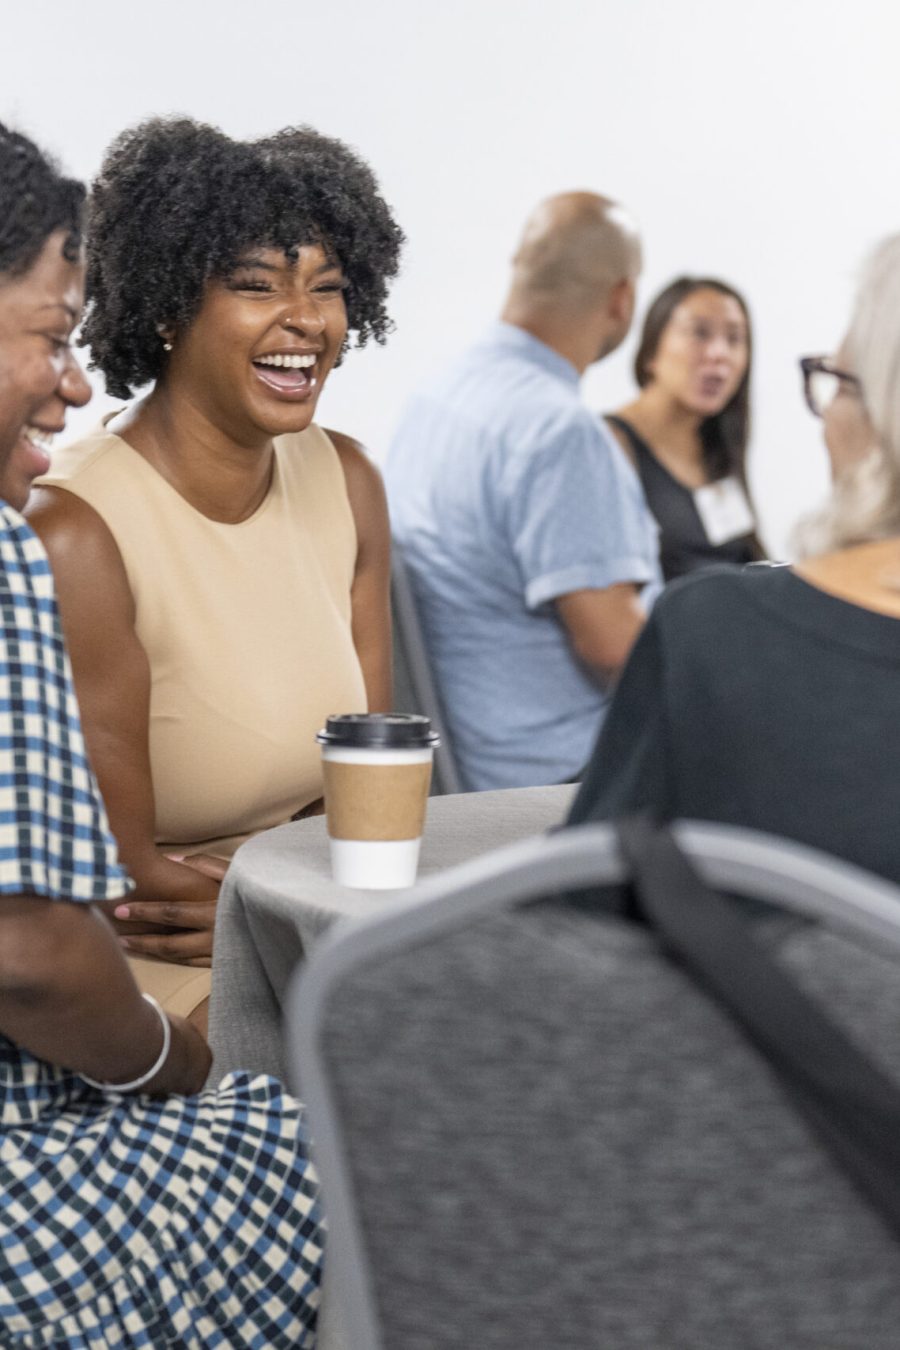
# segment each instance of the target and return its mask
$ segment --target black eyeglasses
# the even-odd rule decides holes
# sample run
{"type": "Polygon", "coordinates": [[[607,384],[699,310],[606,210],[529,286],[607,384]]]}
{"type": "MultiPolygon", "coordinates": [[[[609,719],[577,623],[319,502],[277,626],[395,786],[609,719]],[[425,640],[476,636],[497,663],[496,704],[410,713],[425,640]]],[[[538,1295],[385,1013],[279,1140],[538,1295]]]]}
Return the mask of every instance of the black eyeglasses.
{"type": "Polygon", "coordinates": [[[822,417],[840,389],[842,384],[858,393],[861,389],[861,383],[858,377],[835,366],[829,358],[824,356],[801,358],[799,362],[802,374],[804,397],[811,412],[818,417],[822,417]]]}

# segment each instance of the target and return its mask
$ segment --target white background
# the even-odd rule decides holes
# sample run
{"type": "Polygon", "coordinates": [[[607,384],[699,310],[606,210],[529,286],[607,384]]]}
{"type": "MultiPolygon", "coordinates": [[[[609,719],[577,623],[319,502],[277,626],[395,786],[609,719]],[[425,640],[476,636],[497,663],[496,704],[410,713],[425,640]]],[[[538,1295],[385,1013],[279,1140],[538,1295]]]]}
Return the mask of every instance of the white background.
{"type": "MultiPolygon", "coordinates": [[[[386,347],[351,352],[324,392],[317,420],[359,437],[381,459],[403,399],[427,370],[476,336],[501,305],[511,251],[525,215],[542,195],[574,187],[599,190],[627,202],[643,226],[647,258],[639,312],[657,289],[683,270],[719,274],[746,292],[754,315],[757,347],[751,473],[769,547],[783,555],[791,522],[825,491],[826,469],[817,426],[801,404],[796,357],[833,348],[840,336],[859,260],[877,238],[900,227],[900,13],[888,0],[519,0],[334,0],[318,5],[280,0],[161,0],[139,7],[124,0],[6,0],[0,6],[0,115],[58,154],[69,171],[90,178],[113,134],[146,115],[182,111],[244,137],[303,122],[351,142],[372,164],[409,240],[392,307],[398,328],[386,347]]],[[[584,392],[592,407],[609,409],[631,394],[631,343],[585,377],[584,392]]],[[[70,424],[84,430],[110,405],[100,397],[70,424]]]]}

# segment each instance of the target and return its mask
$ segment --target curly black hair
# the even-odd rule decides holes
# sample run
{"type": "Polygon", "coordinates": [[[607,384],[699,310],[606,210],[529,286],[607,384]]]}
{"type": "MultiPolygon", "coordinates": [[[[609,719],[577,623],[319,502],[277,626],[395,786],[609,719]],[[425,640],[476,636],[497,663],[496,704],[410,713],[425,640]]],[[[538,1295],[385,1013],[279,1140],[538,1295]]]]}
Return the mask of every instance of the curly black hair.
{"type": "Polygon", "coordinates": [[[160,377],[165,360],[159,329],[186,327],[199,310],[207,280],[228,275],[249,247],[273,247],[292,255],[304,244],[319,243],[340,263],[347,279],[348,329],[360,347],[371,337],[382,343],[392,327],[385,308],[388,283],[397,273],[403,237],[368,166],[344,144],[307,127],[289,128],[254,142],[234,141],[219,129],[185,118],[151,119],[121,134],[111,145],[92,190],[88,235],[87,312],[80,342],[91,349],[91,366],[103,371],[110,394],[129,399],[134,389],[160,377]]]}
{"type": "Polygon", "coordinates": [[[0,274],[15,277],[26,273],[39,255],[48,237],[59,229],[66,231],[63,247],[64,256],[73,263],[79,256],[82,240],[85,194],[84,184],[62,175],[56,165],[25,136],[0,123],[0,274]]]}

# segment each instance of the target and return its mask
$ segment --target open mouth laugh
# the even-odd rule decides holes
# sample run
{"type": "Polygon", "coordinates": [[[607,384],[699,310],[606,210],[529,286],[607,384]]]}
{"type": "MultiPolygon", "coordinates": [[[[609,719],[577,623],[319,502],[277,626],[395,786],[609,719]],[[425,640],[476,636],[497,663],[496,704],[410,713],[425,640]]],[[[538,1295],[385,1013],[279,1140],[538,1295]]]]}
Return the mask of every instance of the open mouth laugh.
{"type": "Polygon", "coordinates": [[[311,396],[318,383],[316,372],[317,354],[284,351],[264,355],[253,360],[253,366],[259,381],[281,398],[300,401],[311,396]]]}

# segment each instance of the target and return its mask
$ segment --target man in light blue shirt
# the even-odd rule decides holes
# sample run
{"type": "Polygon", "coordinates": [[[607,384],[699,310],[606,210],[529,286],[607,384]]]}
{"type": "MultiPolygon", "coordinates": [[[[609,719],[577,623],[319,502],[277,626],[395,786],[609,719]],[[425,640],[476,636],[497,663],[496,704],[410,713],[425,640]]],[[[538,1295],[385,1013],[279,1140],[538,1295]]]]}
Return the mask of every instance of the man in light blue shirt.
{"type": "Polygon", "coordinates": [[[394,534],[409,569],[453,744],[467,788],[476,789],[557,783],[575,779],[587,761],[615,679],[644,621],[647,604],[660,585],[657,534],[635,472],[597,417],[580,401],[578,385],[585,368],[619,346],[631,322],[640,257],[639,237],[625,212],[610,200],[587,193],[567,193],[540,204],[528,222],[514,262],[511,288],[500,322],[446,371],[413,397],[397,429],[387,461],[386,477],[394,534]]]}

